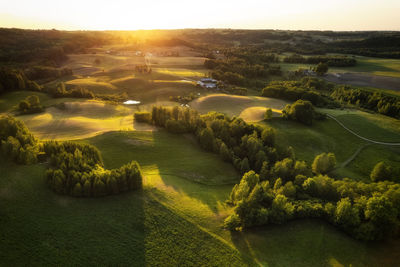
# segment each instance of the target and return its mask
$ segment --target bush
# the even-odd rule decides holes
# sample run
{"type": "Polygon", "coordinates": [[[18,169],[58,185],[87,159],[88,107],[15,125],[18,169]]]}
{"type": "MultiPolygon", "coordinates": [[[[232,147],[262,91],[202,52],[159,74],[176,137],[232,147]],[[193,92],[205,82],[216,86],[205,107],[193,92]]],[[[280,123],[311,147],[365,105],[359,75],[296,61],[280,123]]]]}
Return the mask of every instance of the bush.
{"type": "Polygon", "coordinates": [[[134,116],[135,121],[149,123],[151,123],[151,113],[147,112],[136,112],[135,111],[134,116]]]}

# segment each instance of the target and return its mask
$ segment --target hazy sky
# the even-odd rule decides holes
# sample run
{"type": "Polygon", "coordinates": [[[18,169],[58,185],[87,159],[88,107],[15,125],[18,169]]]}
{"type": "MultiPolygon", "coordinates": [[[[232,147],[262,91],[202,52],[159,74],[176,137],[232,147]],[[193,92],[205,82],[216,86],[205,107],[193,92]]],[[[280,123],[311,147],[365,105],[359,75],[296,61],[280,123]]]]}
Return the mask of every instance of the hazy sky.
{"type": "Polygon", "coordinates": [[[306,30],[310,29],[323,30],[400,30],[400,0],[335,0],[331,1],[317,0],[226,0],[202,0],[198,1],[182,0],[144,0],[140,1],[130,0],[60,0],[0,0],[0,27],[10,27],[39,29],[52,28],[68,30],[82,29],[87,30],[124,30],[147,29],[200,28],[234,28],[257,29],[277,29],[306,30]]]}

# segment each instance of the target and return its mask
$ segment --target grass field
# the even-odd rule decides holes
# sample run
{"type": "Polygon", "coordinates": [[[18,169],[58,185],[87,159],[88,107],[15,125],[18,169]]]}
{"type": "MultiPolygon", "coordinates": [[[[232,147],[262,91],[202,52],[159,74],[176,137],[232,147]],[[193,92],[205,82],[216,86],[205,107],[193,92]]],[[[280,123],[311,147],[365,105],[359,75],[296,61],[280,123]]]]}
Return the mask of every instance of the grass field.
{"type": "Polygon", "coordinates": [[[276,113],[280,113],[285,106],[288,102],[282,100],[270,98],[250,96],[240,96],[221,94],[211,94],[204,97],[199,98],[193,101],[188,105],[197,110],[201,113],[206,113],[210,111],[215,111],[224,113],[230,116],[240,116],[249,121],[258,121],[263,120],[266,108],[270,108],[276,113]]]}
{"type": "Polygon", "coordinates": [[[99,101],[89,100],[88,101],[70,102],[65,102],[63,107],[53,107],[47,108],[45,112],[37,114],[18,116],[36,136],[42,139],[47,139],[68,140],[85,138],[109,131],[124,130],[133,130],[133,120],[132,115],[134,111],[131,108],[120,105],[105,104],[99,101]]]}
{"type": "MultiPolygon", "coordinates": [[[[400,59],[388,59],[378,58],[359,56],[354,56],[357,61],[357,65],[352,67],[333,67],[329,68],[329,72],[361,72],[376,75],[394,77],[400,77],[400,59]]],[[[282,70],[287,71],[294,71],[300,69],[298,68],[308,69],[311,67],[315,67],[315,65],[307,64],[298,64],[280,63],[282,70]]]]}
{"type": "Polygon", "coordinates": [[[136,158],[142,166],[145,178],[143,191],[96,199],[80,199],[56,195],[46,187],[43,180],[44,165],[19,166],[0,160],[0,214],[0,256],[3,265],[21,266],[66,265],[104,266],[108,265],[153,266],[157,265],[170,266],[197,266],[201,265],[222,266],[260,265],[267,266],[378,266],[395,266],[398,262],[399,242],[372,245],[356,241],[323,222],[311,220],[294,221],[283,226],[271,226],[238,233],[231,233],[221,228],[222,221],[231,209],[224,204],[232,185],[217,185],[225,182],[240,179],[231,166],[219,160],[216,155],[204,152],[190,139],[160,131],[148,132],[110,133],[82,141],[97,145],[102,152],[106,167],[115,167],[136,158]]]}
{"type": "Polygon", "coordinates": [[[390,117],[379,114],[365,112],[357,110],[343,110],[323,109],[319,109],[319,111],[330,114],[335,117],[347,127],[357,133],[364,137],[378,141],[395,143],[400,141],[400,121],[390,117]]]}
{"type": "Polygon", "coordinates": [[[3,94],[2,93],[0,100],[0,113],[5,112],[11,112],[16,108],[17,108],[20,101],[24,100],[29,96],[34,95],[38,96],[41,104],[46,107],[50,106],[67,101],[69,102],[80,101],[80,99],[72,98],[53,98],[51,97],[47,94],[38,92],[26,91],[17,91],[9,93],[3,94]]]}
{"type": "MultiPolygon", "coordinates": [[[[359,148],[370,143],[359,138],[348,132],[332,119],[328,119],[323,121],[316,121],[312,127],[305,126],[296,122],[288,121],[277,118],[262,124],[267,124],[277,130],[277,140],[279,144],[293,147],[298,158],[306,161],[311,164],[316,155],[325,152],[331,152],[335,153],[337,161],[337,166],[339,166],[352,156],[359,148]]],[[[390,142],[400,142],[400,128],[397,120],[377,114],[371,114],[364,112],[354,110],[348,111],[320,109],[320,111],[327,112],[334,116],[350,129],[364,137],[379,141],[390,142]]],[[[369,181],[369,175],[375,164],[382,160],[392,166],[399,166],[400,162],[400,147],[396,147],[392,148],[388,146],[378,145],[364,147],[351,163],[343,168],[339,168],[331,174],[337,177],[348,177],[357,180],[369,181]]]]}

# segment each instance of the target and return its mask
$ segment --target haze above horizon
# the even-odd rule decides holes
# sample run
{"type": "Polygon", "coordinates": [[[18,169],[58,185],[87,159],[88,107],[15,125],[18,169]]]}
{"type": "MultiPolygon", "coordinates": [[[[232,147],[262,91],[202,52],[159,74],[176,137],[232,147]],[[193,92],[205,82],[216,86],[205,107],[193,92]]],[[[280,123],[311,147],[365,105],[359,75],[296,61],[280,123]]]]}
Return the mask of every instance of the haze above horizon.
{"type": "Polygon", "coordinates": [[[329,30],[346,31],[369,30],[400,30],[400,20],[398,16],[400,9],[400,1],[392,0],[379,1],[375,0],[348,0],[324,1],[310,0],[300,1],[292,0],[270,1],[255,0],[241,1],[234,0],[228,1],[182,1],[176,0],[166,1],[156,0],[145,2],[140,2],[117,0],[112,1],[96,0],[82,1],[72,0],[60,3],[54,1],[44,0],[31,1],[27,0],[11,1],[0,0],[0,27],[11,28],[43,29],[76,30],[123,30],[156,29],[207,28],[264,29],[301,30],[329,30]]]}

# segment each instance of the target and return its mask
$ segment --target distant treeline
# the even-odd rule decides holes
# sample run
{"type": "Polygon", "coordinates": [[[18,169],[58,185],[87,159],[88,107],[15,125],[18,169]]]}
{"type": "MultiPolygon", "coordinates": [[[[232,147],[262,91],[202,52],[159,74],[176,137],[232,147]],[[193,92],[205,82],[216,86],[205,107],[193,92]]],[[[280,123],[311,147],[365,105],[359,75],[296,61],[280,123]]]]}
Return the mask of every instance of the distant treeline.
{"type": "Polygon", "coordinates": [[[354,89],[346,86],[342,86],[332,91],[331,97],[342,103],[347,103],[358,106],[362,108],[377,112],[395,118],[400,119],[400,97],[393,96],[389,95],[379,92],[374,92],[358,89],[354,89]]]}
{"type": "Polygon", "coordinates": [[[283,62],[287,63],[291,63],[312,64],[325,63],[330,67],[346,67],[355,66],[357,63],[356,59],[350,57],[336,56],[313,56],[305,57],[297,54],[293,54],[293,55],[288,56],[283,59],[283,62]]]}
{"type": "Polygon", "coordinates": [[[41,90],[41,86],[39,86],[36,82],[29,80],[26,76],[23,71],[19,70],[12,69],[6,68],[0,68],[0,94],[3,93],[14,91],[23,90],[40,91],[41,90]]]}
{"type": "Polygon", "coordinates": [[[240,58],[233,57],[225,60],[207,59],[204,64],[205,68],[212,70],[211,75],[213,78],[224,82],[230,84],[240,86],[246,86],[258,88],[264,86],[265,84],[264,80],[272,75],[281,75],[281,71],[279,66],[271,66],[267,64],[262,65],[258,64],[251,64],[245,60],[240,58]]]}
{"type": "Polygon", "coordinates": [[[33,30],[11,29],[6,29],[2,28],[0,31],[0,61],[5,63],[14,62],[26,65],[33,62],[49,66],[58,66],[68,58],[66,54],[73,53],[81,53],[92,47],[101,45],[108,44],[116,39],[115,35],[105,32],[75,32],[51,30],[33,30]]]}
{"type": "Polygon", "coordinates": [[[121,193],[126,191],[140,189],[142,186],[142,176],[139,164],[135,160],[117,169],[108,170],[103,168],[103,162],[99,151],[94,147],[90,145],[71,142],[62,142],[48,141],[40,144],[29,131],[23,123],[10,116],[0,116],[0,148],[4,158],[22,164],[31,164],[40,161],[49,161],[49,168],[46,173],[47,182],[52,189],[58,193],[76,196],[95,197],[121,193]]]}
{"type": "Polygon", "coordinates": [[[363,240],[376,240],[393,237],[398,234],[400,219],[400,184],[389,181],[392,177],[381,178],[386,181],[369,183],[357,182],[350,179],[336,180],[329,178],[326,174],[333,169],[336,162],[334,155],[324,153],[316,157],[311,168],[303,161],[296,160],[293,148],[282,148],[276,141],[276,134],[274,129],[248,124],[239,118],[231,119],[220,113],[212,112],[205,115],[200,115],[195,111],[188,108],[179,108],[153,107],[152,112],[147,114],[141,113],[139,117],[143,120],[161,127],[165,127],[167,131],[175,133],[193,133],[197,138],[202,148],[220,155],[222,159],[233,164],[233,166],[243,174],[241,181],[232,190],[229,201],[234,207],[233,213],[225,221],[225,226],[232,230],[239,230],[250,227],[268,224],[281,224],[291,220],[303,218],[318,218],[326,220],[356,238],[363,240]]]}

